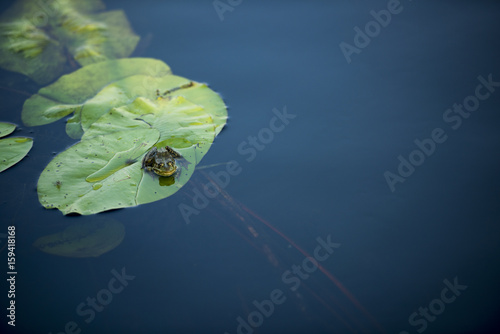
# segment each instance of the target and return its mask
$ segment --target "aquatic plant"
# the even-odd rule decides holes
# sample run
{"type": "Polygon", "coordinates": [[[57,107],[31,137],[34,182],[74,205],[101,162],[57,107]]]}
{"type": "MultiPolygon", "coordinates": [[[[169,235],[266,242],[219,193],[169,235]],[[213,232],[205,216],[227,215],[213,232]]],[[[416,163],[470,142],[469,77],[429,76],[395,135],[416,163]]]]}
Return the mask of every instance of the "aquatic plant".
{"type": "Polygon", "coordinates": [[[28,125],[38,125],[52,122],[73,113],[67,124],[67,132],[73,137],[81,136],[81,141],[57,155],[42,172],[37,187],[40,201],[45,208],[57,208],[65,214],[72,213],[91,214],[107,210],[144,204],[165,198],[173,194],[188,181],[196,166],[207,152],[216,136],[226,123],[227,111],[222,99],[205,84],[170,74],[170,68],[159,60],[142,58],[131,58],[90,65],[62,77],[50,86],[44,88],[25,102],[22,115],[23,121],[28,125]],[[166,177],[156,175],[143,168],[142,159],[154,147],[159,148],[170,147],[182,157],[175,160],[179,168],[174,175],[166,177]]]}
{"type": "MultiPolygon", "coordinates": [[[[0,139],[0,172],[1,172],[12,166],[17,163],[24,158],[31,149],[33,144],[33,139],[26,137],[9,137],[11,138],[0,139]]],[[[9,123],[0,122],[0,137],[6,136],[12,133],[15,129],[16,125],[9,123]]]]}
{"type": "Polygon", "coordinates": [[[81,113],[85,109],[85,118],[97,119],[96,115],[102,115],[113,107],[127,102],[125,95],[121,96],[121,91],[104,93],[99,96],[112,101],[100,101],[99,98],[93,99],[101,90],[117,81],[131,76],[143,74],[148,76],[143,82],[135,82],[135,86],[124,90],[137,96],[145,94],[149,91],[154,93],[157,82],[156,78],[171,75],[170,67],[160,60],[148,58],[124,58],[126,59],[112,60],[98,63],[83,67],[72,73],[62,76],[55,82],[41,89],[35,94],[25,101],[22,112],[23,123],[28,126],[37,126],[52,123],[66,116],[73,114],[67,122],[66,131],[71,138],[78,139],[84,134],[81,123],[81,113]]]}

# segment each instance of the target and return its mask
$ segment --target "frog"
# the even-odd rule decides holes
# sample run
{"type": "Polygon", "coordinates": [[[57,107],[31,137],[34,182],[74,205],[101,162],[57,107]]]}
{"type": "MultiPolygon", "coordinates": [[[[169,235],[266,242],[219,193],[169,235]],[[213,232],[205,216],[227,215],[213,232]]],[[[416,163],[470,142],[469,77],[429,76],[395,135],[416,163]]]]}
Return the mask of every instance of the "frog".
{"type": "Polygon", "coordinates": [[[153,172],[159,176],[166,177],[171,176],[176,173],[177,169],[176,160],[182,158],[180,154],[168,146],[158,148],[154,146],[145,156],[143,159],[141,168],[153,172]]]}

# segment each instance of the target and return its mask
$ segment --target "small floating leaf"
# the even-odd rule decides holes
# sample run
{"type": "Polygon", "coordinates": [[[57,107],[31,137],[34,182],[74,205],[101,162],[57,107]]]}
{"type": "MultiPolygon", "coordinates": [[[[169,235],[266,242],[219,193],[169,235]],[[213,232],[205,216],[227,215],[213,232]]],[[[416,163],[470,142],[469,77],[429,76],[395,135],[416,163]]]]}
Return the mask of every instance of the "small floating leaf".
{"type": "Polygon", "coordinates": [[[93,257],[97,257],[115,248],[123,241],[125,234],[125,228],[120,222],[113,220],[104,220],[100,219],[87,222],[76,223],[71,225],[61,232],[41,237],[34,242],[33,246],[44,252],[54,255],[80,258],[93,257]]]}
{"type": "Polygon", "coordinates": [[[6,136],[10,134],[15,130],[16,126],[15,124],[0,122],[0,137],[2,137],[6,136]]]}
{"type": "MultiPolygon", "coordinates": [[[[12,166],[17,163],[24,158],[31,149],[34,141],[30,138],[24,137],[9,137],[11,138],[0,139],[0,172],[1,172],[12,166]]],[[[0,137],[7,135],[12,133],[16,126],[13,124],[0,122],[0,137]]]]}

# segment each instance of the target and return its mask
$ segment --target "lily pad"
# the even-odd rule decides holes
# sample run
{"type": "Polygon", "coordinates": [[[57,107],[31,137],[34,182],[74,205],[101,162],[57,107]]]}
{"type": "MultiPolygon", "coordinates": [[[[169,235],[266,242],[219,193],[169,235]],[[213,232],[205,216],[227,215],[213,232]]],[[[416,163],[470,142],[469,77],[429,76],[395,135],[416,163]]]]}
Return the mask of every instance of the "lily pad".
{"type": "MultiPolygon", "coordinates": [[[[17,163],[24,158],[31,149],[34,141],[30,138],[24,137],[9,137],[11,138],[0,139],[0,172],[1,172],[12,166],[17,163]]],[[[5,136],[13,132],[16,127],[14,124],[6,123],[1,122],[0,125],[0,137],[5,136]]]]}
{"type": "Polygon", "coordinates": [[[159,137],[159,132],[151,129],[138,129],[125,132],[117,132],[102,136],[96,136],[91,139],[79,142],[56,156],[43,171],[38,182],[38,193],[41,204],[47,208],[57,208],[65,214],[73,212],[84,214],[99,212],[111,209],[136,205],[135,197],[140,169],[133,166],[147,149],[155,143],[159,137]],[[108,167],[105,178],[99,181],[87,181],[87,177],[108,167]],[[111,160],[115,160],[112,165],[109,164],[111,160]],[[121,163],[116,165],[117,160],[121,163]]]}
{"type": "Polygon", "coordinates": [[[70,0],[62,0],[47,2],[43,2],[36,0],[18,0],[0,16],[1,27],[0,42],[0,66],[8,70],[19,72],[25,74],[40,84],[45,84],[54,80],[64,71],[67,61],[66,53],[71,54],[76,61],[82,66],[110,59],[125,57],[129,56],[137,44],[139,37],[134,34],[123,11],[119,10],[104,12],[96,12],[104,9],[104,4],[99,0],[84,1],[70,0]]]}
{"type": "Polygon", "coordinates": [[[93,123],[83,136],[81,141],[55,157],[43,171],[38,183],[39,200],[45,208],[57,208],[65,214],[72,213],[91,214],[112,209],[128,207],[151,202],[165,198],[175,193],[188,181],[202,157],[206,154],[215,137],[216,126],[211,116],[204,108],[192,103],[181,96],[165,99],[150,100],[140,97],[128,105],[113,109],[93,123]],[[177,162],[179,168],[172,177],[160,177],[141,168],[144,155],[154,146],[160,148],[168,145],[183,157],[177,162]]]}
{"type": "Polygon", "coordinates": [[[109,61],[87,66],[71,74],[62,77],[53,84],[40,90],[36,95],[27,100],[23,108],[23,121],[28,125],[39,125],[49,123],[73,113],[66,126],[67,133],[74,138],[81,137],[81,141],[60,154],[44,169],[38,183],[39,201],[47,208],[57,208],[65,214],[72,213],[89,214],[147,203],[165,198],[173,194],[187,182],[198,164],[209,149],[216,135],[221,131],[227,120],[227,109],[220,96],[205,85],[171,74],[169,66],[156,59],[137,58],[109,61]],[[142,168],[142,159],[154,146],[159,149],[169,146],[183,157],[176,159],[177,170],[173,176],[163,177],[142,168]]]}
{"type": "Polygon", "coordinates": [[[146,75],[134,75],[115,82],[106,86],[91,99],[87,100],[82,106],[80,120],[83,131],[87,131],[92,124],[114,107],[118,107],[130,103],[139,97],[150,100],[168,100],[180,96],[187,100],[200,106],[211,116],[216,128],[215,131],[217,135],[225,124],[227,119],[227,112],[226,107],[220,96],[209,88],[206,84],[198,83],[182,77],[173,75],[169,75],[156,78],[154,88],[146,89],[142,89],[142,82],[151,82],[153,78],[146,75]]]}
{"type": "Polygon", "coordinates": [[[6,136],[10,134],[15,130],[16,126],[15,124],[0,122],[0,138],[6,136]]]}
{"type": "Polygon", "coordinates": [[[64,231],[38,238],[32,245],[44,252],[54,255],[69,257],[83,258],[90,257],[97,257],[117,247],[123,241],[125,234],[125,228],[120,222],[113,220],[101,220],[103,219],[89,222],[75,223],[65,229],[64,231]]]}
{"type": "MultiPolygon", "coordinates": [[[[148,58],[129,58],[125,59],[112,60],[86,66],[72,73],[63,76],[51,85],[40,89],[38,93],[27,99],[23,106],[22,117],[23,123],[28,126],[37,126],[51,123],[72,113],[76,114],[68,121],[67,131],[71,138],[80,138],[83,133],[80,123],[80,112],[85,103],[105,87],[114,82],[133,75],[143,74],[147,75],[141,82],[136,82],[136,86],[130,90],[136,94],[144,94],[148,90],[154,90],[157,85],[158,78],[171,74],[170,66],[159,60],[148,58]]],[[[111,107],[103,103],[100,107],[108,111],[111,107]]],[[[119,100],[121,92],[113,97],[119,100]]]]}

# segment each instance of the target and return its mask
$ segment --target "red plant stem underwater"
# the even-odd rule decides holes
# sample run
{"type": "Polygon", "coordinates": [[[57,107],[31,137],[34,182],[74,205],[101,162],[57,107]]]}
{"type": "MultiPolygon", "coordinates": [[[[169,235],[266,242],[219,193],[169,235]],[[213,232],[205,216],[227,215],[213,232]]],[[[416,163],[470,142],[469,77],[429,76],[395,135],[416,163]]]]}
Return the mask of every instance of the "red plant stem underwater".
{"type": "MultiPolygon", "coordinates": [[[[218,201],[227,208],[240,220],[245,222],[245,219],[242,214],[238,212],[242,210],[250,215],[262,223],[286,241],[306,257],[313,257],[287,236],[263,218],[240,202],[236,200],[231,196],[215,182],[209,177],[207,173],[200,171],[219,191],[226,201],[218,201]]],[[[316,264],[320,270],[351,302],[370,322],[381,333],[385,333],[385,331],[375,318],[371,315],[353,295],[337,278],[319,263],[316,264]]],[[[352,328],[343,318],[328,305],[328,303],[308,288],[309,292],[318,300],[346,326],[351,332],[356,333],[357,331],[352,328]]],[[[215,210],[210,210],[213,214],[226,223],[233,230],[247,241],[251,243],[253,247],[261,251],[251,240],[225,221],[215,210]]],[[[349,312],[337,302],[334,302],[340,307],[349,315],[349,312]]],[[[363,328],[362,331],[366,331],[358,321],[357,325],[363,328]]],[[[357,322],[350,316],[348,317],[357,322]]]]}

